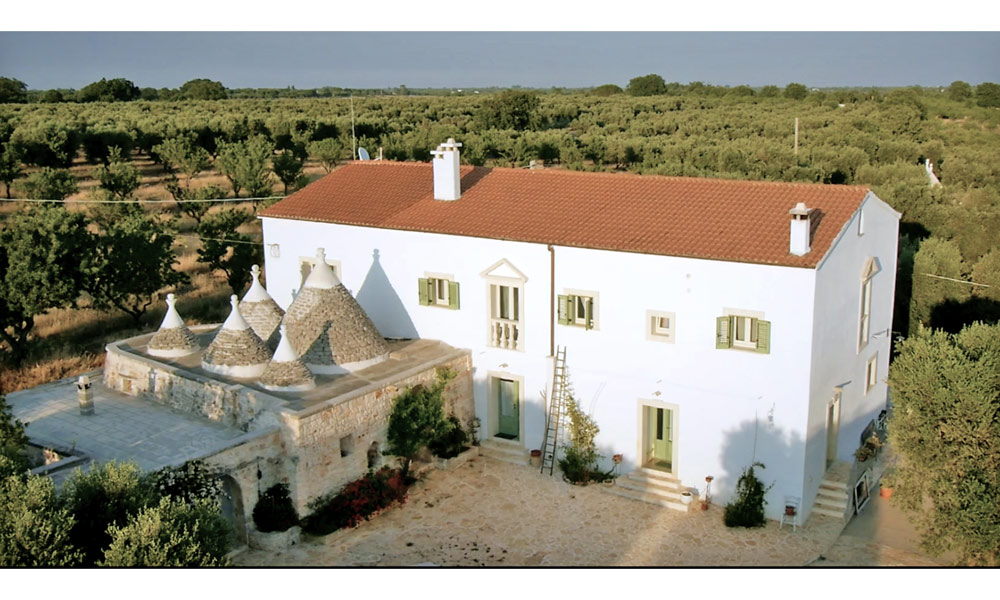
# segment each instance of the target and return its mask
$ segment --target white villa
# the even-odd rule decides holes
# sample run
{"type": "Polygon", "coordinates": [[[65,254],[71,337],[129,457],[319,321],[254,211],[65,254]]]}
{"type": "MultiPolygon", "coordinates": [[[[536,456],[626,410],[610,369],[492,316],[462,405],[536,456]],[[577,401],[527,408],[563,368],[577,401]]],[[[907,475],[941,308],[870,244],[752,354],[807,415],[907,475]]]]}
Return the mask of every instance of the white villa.
{"type": "Polygon", "coordinates": [[[526,459],[543,444],[556,349],[563,346],[576,399],[601,427],[597,442],[609,469],[613,453],[624,455],[622,470],[650,492],[665,485],[702,491],[711,475],[713,503],[726,503],[742,470],[756,460],[767,466],[756,474],[769,485],[767,517],[779,518],[786,497],[801,498],[800,523],[821,507],[816,498],[829,468],[853,462],[863,432],[886,406],[899,214],[865,187],[459,166],[459,144],[450,139],[436,150],[431,164],[364,161],[347,164],[262,212],[268,292],[285,311],[301,288],[321,247],[328,263],[385,338],[429,338],[472,351],[475,405],[484,446],[526,459]]]}

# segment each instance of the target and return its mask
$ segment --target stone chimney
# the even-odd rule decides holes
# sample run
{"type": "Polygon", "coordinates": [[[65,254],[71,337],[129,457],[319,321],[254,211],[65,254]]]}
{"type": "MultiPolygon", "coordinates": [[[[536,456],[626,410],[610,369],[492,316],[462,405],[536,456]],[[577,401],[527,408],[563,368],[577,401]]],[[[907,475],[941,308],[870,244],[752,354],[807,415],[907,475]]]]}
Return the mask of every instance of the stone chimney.
{"type": "Polygon", "coordinates": [[[790,226],[790,243],[789,248],[790,253],[797,256],[801,256],[809,253],[811,249],[810,244],[810,214],[813,209],[808,209],[803,202],[799,202],[794,208],[788,211],[791,217],[790,226]]]}
{"type": "Polygon", "coordinates": [[[449,138],[446,142],[438,146],[437,150],[431,152],[433,169],[434,196],[435,200],[453,201],[461,198],[459,150],[461,143],[456,143],[453,138],[449,138]]]}

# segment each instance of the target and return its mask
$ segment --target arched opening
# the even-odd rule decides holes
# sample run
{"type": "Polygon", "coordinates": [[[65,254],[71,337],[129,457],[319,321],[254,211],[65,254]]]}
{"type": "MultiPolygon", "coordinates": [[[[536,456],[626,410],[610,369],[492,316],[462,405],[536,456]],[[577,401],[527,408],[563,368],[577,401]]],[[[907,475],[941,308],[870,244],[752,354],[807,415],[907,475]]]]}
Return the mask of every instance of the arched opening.
{"type": "Polygon", "coordinates": [[[224,474],[221,478],[222,484],[219,501],[223,517],[233,525],[238,545],[247,543],[246,523],[242,493],[239,484],[230,476],[224,474]]]}

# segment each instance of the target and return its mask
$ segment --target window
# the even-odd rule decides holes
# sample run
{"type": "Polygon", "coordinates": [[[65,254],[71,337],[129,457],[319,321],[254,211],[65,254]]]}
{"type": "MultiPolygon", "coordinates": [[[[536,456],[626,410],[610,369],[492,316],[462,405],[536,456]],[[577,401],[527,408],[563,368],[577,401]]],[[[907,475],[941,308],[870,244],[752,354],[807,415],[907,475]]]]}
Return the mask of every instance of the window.
{"type": "Polygon", "coordinates": [[[859,212],[858,217],[858,236],[862,236],[865,231],[865,215],[863,207],[859,212]]]}
{"type": "Polygon", "coordinates": [[[354,440],[353,436],[349,435],[340,438],[339,442],[340,452],[340,457],[346,457],[351,455],[354,451],[354,440]]]}
{"type": "Polygon", "coordinates": [[[865,394],[868,394],[869,391],[877,385],[877,361],[878,355],[877,353],[868,360],[866,365],[865,388],[865,394]]]}
{"type": "Polygon", "coordinates": [[[868,259],[862,272],[861,290],[860,294],[861,298],[858,346],[859,353],[866,346],[870,340],[871,334],[871,312],[872,290],[872,282],[874,275],[879,271],[878,262],[874,257],[868,259]]]}
{"type": "Polygon", "coordinates": [[[500,285],[491,285],[492,299],[492,315],[494,319],[499,319],[511,321],[519,321],[520,295],[520,289],[514,286],[500,285]]]}
{"type": "Polygon", "coordinates": [[[770,354],[770,331],[771,323],[763,319],[762,313],[751,313],[744,311],[726,311],[730,314],[717,318],[716,331],[716,348],[721,349],[737,348],[751,350],[766,354],[770,354]]]}
{"type": "Polygon", "coordinates": [[[671,343],[674,341],[674,328],[675,316],[673,312],[651,311],[646,311],[646,339],[653,341],[659,341],[671,343]]]}
{"type": "Polygon", "coordinates": [[[579,292],[573,291],[564,295],[558,295],[558,324],[575,326],[587,329],[597,329],[597,294],[593,292],[579,292]]]}
{"type": "Polygon", "coordinates": [[[501,259],[480,273],[485,280],[487,300],[485,307],[487,314],[488,339],[487,344],[492,347],[520,351],[524,351],[525,341],[521,308],[524,304],[525,285],[528,279],[525,275],[506,259],[501,259]]]}
{"type": "Polygon", "coordinates": [[[459,309],[459,284],[447,276],[432,276],[428,273],[428,277],[420,278],[418,282],[419,304],[426,306],[438,306],[453,309],[459,309]]]}

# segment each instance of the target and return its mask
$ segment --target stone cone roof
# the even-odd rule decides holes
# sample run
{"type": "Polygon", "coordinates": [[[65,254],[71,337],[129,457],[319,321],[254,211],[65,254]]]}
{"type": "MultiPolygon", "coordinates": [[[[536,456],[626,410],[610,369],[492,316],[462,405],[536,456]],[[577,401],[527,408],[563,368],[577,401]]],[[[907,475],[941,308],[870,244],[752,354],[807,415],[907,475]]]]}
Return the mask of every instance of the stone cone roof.
{"type": "Polygon", "coordinates": [[[274,355],[259,379],[261,386],[267,389],[277,391],[305,391],[315,388],[315,379],[307,367],[299,358],[290,344],[284,325],[280,327],[280,340],[274,355]]]}
{"type": "Polygon", "coordinates": [[[260,269],[258,265],[252,265],[252,283],[250,288],[243,298],[239,305],[240,312],[253,331],[273,349],[277,346],[280,335],[277,329],[285,313],[273,299],[259,281],[260,269]]]}
{"type": "Polygon", "coordinates": [[[257,377],[261,375],[271,357],[271,352],[264,342],[255,334],[239,311],[237,295],[231,295],[232,311],[203,355],[201,364],[204,369],[212,372],[235,377],[257,377]]]}
{"type": "Polygon", "coordinates": [[[319,248],[315,266],[285,314],[284,322],[292,348],[313,373],[338,373],[364,368],[388,358],[389,348],[373,323],[357,302],[337,278],[326,262],[323,250],[319,248]]]}
{"type": "Polygon", "coordinates": [[[200,351],[200,347],[194,335],[186,326],[175,307],[175,294],[171,293],[166,296],[167,311],[158,331],[153,336],[147,344],[147,353],[153,356],[170,358],[185,356],[200,351]]]}

